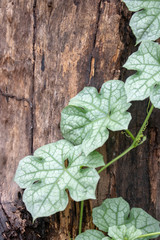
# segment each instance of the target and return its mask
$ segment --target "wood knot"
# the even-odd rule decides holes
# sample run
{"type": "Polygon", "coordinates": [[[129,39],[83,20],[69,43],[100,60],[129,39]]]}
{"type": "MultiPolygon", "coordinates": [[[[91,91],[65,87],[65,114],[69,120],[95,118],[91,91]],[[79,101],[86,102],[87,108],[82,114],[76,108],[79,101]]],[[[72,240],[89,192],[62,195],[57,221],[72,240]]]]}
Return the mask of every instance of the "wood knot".
{"type": "Polygon", "coordinates": [[[47,0],[47,4],[49,8],[52,8],[53,6],[53,0],[47,0]]]}
{"type": "Polygon", "coordinates": [[[73,0],[74,3],[77,7],[80,3],[80,0],[73,0]]]}

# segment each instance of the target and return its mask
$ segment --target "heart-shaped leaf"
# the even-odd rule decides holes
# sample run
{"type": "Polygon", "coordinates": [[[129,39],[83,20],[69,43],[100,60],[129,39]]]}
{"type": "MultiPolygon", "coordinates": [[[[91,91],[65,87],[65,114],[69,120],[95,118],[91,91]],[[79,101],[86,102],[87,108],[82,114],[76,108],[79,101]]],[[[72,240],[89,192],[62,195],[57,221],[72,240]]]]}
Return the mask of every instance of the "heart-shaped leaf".
{"type": "Polygon", "coordinates": [[[85,87],[78,95],[71,99],[69,106],[63,109],[61,117],[61,130],[63,134],[64,138],[76,145],[82,144],[83,151],[87,155],[94,150],[103,145],[108,138],[109,137],[109,133],[108,129],[115,131],[127,129],[131,118],[131,114],[125,111],[130,107],[131,103],[127,103],[127,99],[124,87],[124,82],[117,80],[112,80],[103,84],[100,93],[98,93],[96,88],[92,87],[85,87]]]}
{"type": "Polygon", "coordinates": [[[101,206],[94,208],[92,212],[93,219],[93,223],[101,230],[105,232],[108,232],[109,227],[123,225],[125,220],[127,217],[129,213],[130,209],[129,205],[124,199],[120,197],[120,198],[107,199],[103,202],[101,206]]]}
{"type": "MultiPolygon", "coordinates": [[[[132,208],[130,212],[129,217],[125,222],[127,223],[126,225],[127,227],[134,226],[138,229],[140,229],[143,235],[144,234],[158,232],[160,232],[160,222],[155,219],[150,215],[143,210],[144,209],[138,208],[132,208]]],[[[154,237],[149,237],[143,238],[143,240],[152,239],[152,238],[156,238],[158,236],[152,236],[154,237]]]]}
{"type": "Polygon", "coordinates": [[[109,227],[108,235],[113,238],[111,239],[114,240],[134,240],[141,235],[142,232],[141,231],[137,229],[133,226],[129,228],[124,225],[120,226],[117,226],[109,227]]]}
{"type": "Polygon", "coordinates": [[[104,238],[105,236],[103,233],[97,230],[88,230],[83,233],[77,236],[75,240],[102,240],[107,238],[104,238]]]}
{"type": "MultiPolygon", "coordinates": [[[[108,233],[109,227],[117,226],[126,225],[127,229],[133,226],[137,229],[141,230],[142,234],[145,234],[155,232],[159,232],[160,230],[159,221],[158,221],[148,214],[143,210],[139,208],[133,208],[130,212],[130,208],[128,203],[120,197],[120,198],[107,199],[103,202],[101,206],[94,208],[92,213],[93,219],[94,224],[101,230],[108,233]]],[[[142,239],[148,240],[148,237],[142,239]]],[[[154,238],[156,237],[151,237],[154,238]]]]}
{"type": "Polygon", "coordinates": [[[68,196],[65,190],[68,189],[71,196],[73,200],[77,201],[81,201],[89,198],[95,199],[95,191],[99,176],[97,172],[94,168],[104,165],[104,163],[102,155],[95,151],[88,156],[87,157],[83,154],[81,146],[74,146],[66,140],[60,140],[60,141],[46,145],[40,148],[35,151],[34,156],[28,156],[21,160],[18,167],[15,177],[15,180],[21,188],[26,188],[23,195],[23,200],[26,206],[28,211],[33,215],[33,219],[44,216],[48,216],[57,212],[61,211],[65,209],[68,203],[68,196]],[[83,166],[88,168],[82,168],[83,166]]]}
{"type": "Polygon", "coordinates": [[[128,101],[137,100],[143,100],[146,98],[151,97],[150,99],[154,106],[159,108],[160,104],[160,71],[160,48],[159,44],[150,41],[146,41],[141,44],[137,52],[133,53],[128,59],[124,67],[131,70],[135,70],[138,72],[126,79],[125,87],[128,101]]]}
{"type": "Polygon", "coordinates": [[[131,28],[137,39],[137,44],[142,41],[147,40],[155,40],[159,38],[160,36],[160,1],[158,0],[123,0],[126,4],[130,11],[135,11],[133,12],[139,11],[133,15],[131,19],[130,24],[131,28]]]}

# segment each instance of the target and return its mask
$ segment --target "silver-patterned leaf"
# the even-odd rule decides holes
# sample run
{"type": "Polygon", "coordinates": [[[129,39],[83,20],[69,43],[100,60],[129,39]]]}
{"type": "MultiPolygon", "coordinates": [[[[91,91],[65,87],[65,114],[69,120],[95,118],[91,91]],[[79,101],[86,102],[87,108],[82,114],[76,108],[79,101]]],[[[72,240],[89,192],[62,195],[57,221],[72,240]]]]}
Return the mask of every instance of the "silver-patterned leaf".
{"type": "Polygon", "coordinates": [[[101,240],[105,239],[106,240],[106,238],[104,238],[105,236],[103,233],[97,230],[88,230],[84,232],[77,236],[75,240],[101,240]]]}
{"type": "Polygon", "coordinates": [[[86,157],[82,151],[81,146],[74,146],[66,140],[60,140],[60,141],[46,145],[40,148],[35,151],[34,156],[28,156],[21,160],[18,167],[15,177],[15,180],[21,188],[26,188],[23,195],[23,200],[25,204],[27,209],[32,215],[34,219],[44,216],[48,216],[65,209],[68,203],[68,195],[65,189],[68,189],[70,194],[71,198],[76,201],[81,201],[87,199],[94,199],[96,186],[99,179],[99,176],[97,172],[94,168],[104,165],[103,156],[96,151],[92,153],[86,157]]]}
{"type": "MultiPolygon", "coordinates": [[[[144,209],[138,208],[132,208],[131,211],[128,203],[120,197],[120,198],[107,199],[103,202],[101,206],[94,208],[92,213],[93,219],[94,224],[101,230],[105,232],[108,232],[109,228],[115,226],[120,226],[124,225],[129,229],[130,227],[130,230],[127,234],[129,235],[132,231],[132,235],[134,238],[134,229],[131,228],[133,226],[137,229],[141,230],[141,233],[144,234],[155,232],[160,232],[160,222],[155,219],[143,210],[144,209]]],[[[142,239],[144,240],[151,239],[151,238],[152,237],[146,237],[142,239]]],[[[119,231],[115,230],[115,234],[119,233],[117,232],[119,231]]],[[[110,237],[114,237],[113,236],[109,234],[110,237]]],[[[152,238],[155,238],[157,236],[153,236],[152,238]]],[[[117,240],[116,236],[115,239],[117,240]]],[[[115,229],[114,227],[113,230],[115,229]]]]}
{"type": "Polygon", "coordinates": [[[113,238],[111,239],[114,240],[135,240],[140,236],[142,232],[138,229],[137,229],[133,226],[129,228],[124,225],[120,226],[117,226],[109,227],[108,235],[113,238]]]}
{"type": "Polygon", "coordinates": [[[125,87],[128,101],[137,100],[143,100],[149,97],[151,97],[151,101],[155,107],[159,107],[160,98],[159,97],[159,90],[158,86],[160,85],[160,45],[151,41],[146,41],[141,44],[137,52],[133,53],[128,59],[124,67],[130,70],[136,70],[137,72],[126,80],[125,87]]]}
{"type": "Polygon", "coordinates": [[[135,11],[133,12],[139,11],[133,15],[130,22],[130,24],[131,28],[137,39],[137,43],[138,43],[145,40],[155,40],[159,38],[160,36],[160,1],[158,0],[123,0],[126,4],[130,11],[135,11]]]}
{"type": "Polygon", "coordinates": [[[127,111],[131,104],[127,103],[127,99],[124,87],[124,82],[117,80],[112,80],[103,84],[100,93],[98,93],[96,88],[92,87],[85,87],[78,95],[71,99],[69,106],[63,109],[61,116],[61,130],[63,134],[64,138],[76,145],[82,144],[83,151],[87,155],[94,150],[103,145],[108,138],[109,137],[109,133],[108,129],[113,131],[117,131],[127,129],[132,116],[127,111]]]}
{"type": "Polygon", "coordinates": [[[108,232],[109,227],[114,226],[124,225],[124,221],[127,217],[129,213],[130,209],[129,205],[122,197],[118,198],[107,199],[103,202],[101,206],[94,208],[92,212],[93,219],[93,223],[101,230],[105,232],[108,232]]]}
{"type": "MultiPolygon", "coordinates": [[[[143,210],[144,209],[138,208],[132,208],[130,212],[130,213],[127,224],[125,225],[128,227],[135,226],[136,228],[141,230],[142,234],[144,234],[156,232],[160,232],[160,222],[155,219],[150,215],[143,210]]],[[[143,240],[152,239],[150,238],[155,238],[158,236],[152,236],[154,237],[149,237],[143,238],[143,240]]]]}

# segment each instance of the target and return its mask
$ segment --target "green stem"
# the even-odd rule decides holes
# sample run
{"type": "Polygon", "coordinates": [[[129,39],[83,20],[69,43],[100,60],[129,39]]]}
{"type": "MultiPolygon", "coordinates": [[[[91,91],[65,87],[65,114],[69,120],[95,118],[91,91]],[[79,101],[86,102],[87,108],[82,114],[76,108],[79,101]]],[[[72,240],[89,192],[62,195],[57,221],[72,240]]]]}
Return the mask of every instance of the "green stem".
{"type": "Polygon", "coordinates": [[[134,148],[134,147],[133,143],[131,146],[118,156],[112,160],[98,171],[98,173],[100,173],[105,169],[107,168],[115,162],[125,155],[134,148]]]}
{"type": "Polygon", "coordinates": [[[131,146],[118,156],[112,160],[98,171],[98,173],[100,173],[105,169],[118,160],[134,148],[136,147],[145,141],[145,138],[143,137],[144,138],[139,144],[139,140],[142,134],[149,119],[154,108],[154,106],[152,105],[142,125],[136,137],[134,138],[135,137],[132,134],[128,129],[128,132],[126,132],[130,135],[132,135],[132,140],[133,138],[135,139],[134,140],[131,146]]]}
{"type": "MultiPolygon", "coordinates": [[[[145,120],[144,120],[143,124],[138,133],[136,137],[134,137],[132,133],[128,130],[126,130],[127,134],[132,138],[133,142],[129,148],[128,148],[118,156],[112,160],[107,164],[101,168],[98,172],[99,173],[100,173],[105,169],[107,168],[122,157],[132,150],[132,149],[137,147],[138,145],[142,144],[145,140],[144,136],[143,135],[143,131],[144,131],[148,121],[154,108],[154,106],[152,105],[147,115],[145,120]],[[143,137],[143,138],[141,142],[139,142],[139,138],[140,140],[142,135],[143,137]]],[[[81,204],[80,214],[79,229],[79,235],[82,231],[82,225],[83,215],[84,201],[82,201],[81,204]]]]}
{"type": "Polygon", "coordinates": [[[137,140],[140,138],[143,133],[143,131],[144,131],[149,119],[154,108],[154,106],[152,105],[143,123],[135,139],[133,143],[133,146],[134,144],[136,148],[139,144],[137,144],[137,140]]]}
{"type": "Polygon", "coordinates": [[[128,130],[125,130],[126,133],[130,136],[133,141],[135,140],[135,138],[132,133],[128,130]]]}
{"type": "Polygon", "coordinates": [[[136,238],[141,238],[153,236],[160,235],[160,232],[154,232],[156,233],[152,233],[141,235],[138,237],[136,238]]]}
{"type": "Polygon", "coordinates": [[[82,230],[82,225],[83,215],[84,201],[81,201],[81,205],[80,214],[79,227],[79,234],[81,234],[82,230]]]}

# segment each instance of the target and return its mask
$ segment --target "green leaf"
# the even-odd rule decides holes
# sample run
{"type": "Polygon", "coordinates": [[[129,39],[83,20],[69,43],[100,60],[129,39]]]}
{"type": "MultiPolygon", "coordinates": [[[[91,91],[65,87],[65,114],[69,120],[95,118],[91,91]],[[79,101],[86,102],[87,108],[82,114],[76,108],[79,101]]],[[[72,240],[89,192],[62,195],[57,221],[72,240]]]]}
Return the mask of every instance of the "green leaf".
{"type": "Polygon", "coordinates": [[[44,216],[48,216],[57,212],[61,211],[65,209],[68,203],[68,195],[65,189],[68,189],[70,194],[71,198],[76,201],[80,201],[91,198],[95,200],[95,191],[99,176],[97,172],[94,168],[104,165],[103,156],[97,152],[94,152],[87,157],[83,154],[81,146],[74,146],[66,140],[60,140],[60,141],[46,145],[40,148],[35,151],[34,156],[28,156],[21,160],[18,167],[15,177],[15,180],[21,188],[27,188],[24,192],[23,199],[28,211],[31,213],[34,219],[44,216]],[[68,160],[68,165],[65,166],[66,160],[68,160]],[[83,169],[83,166],[88,168],[83,169]]]}
{"type": "Polygon", "coordinates": [[[143,100],[146,98],[151,97],[151,101],[155,107],[159,107],[160,97],[159,99],[160,71],[160,46],[156,43],[150,41],[146,41],[141,44],[137,52],[133,53],[128,59],[124,67],[130,70],[135,70],[138,72],[126,79],[125,87],[128,101],[137,100],[143,100]]]}
{"type": "Polygon", "coordinates": [[[130,107],[131,103],[127,103],[127,99],[124,87],[124,82],[117,80],[112,80],[103,84],[100,93],[97,92],[96,88],[92,87],[85,87],[78,95],[71,99],[69,106],[63,109],[61,117],[61,130],[63,134],[64,138],[76,145],[82,144],[83,150],[86,156],[91,152],[104,144],[109,137],[109,133],[108,129],[115,131],[123,130],[128,128],[129,123],[131,119],[131,114],[125,111],[130,107]]]}
{"type": "Polygon", "coordinates": [[[101,206],[94,208],[92,212],[93,219],[93,223],[101,230],[105,232],[108,232],[109,227],[114,226],[124,225],[125,220],[129,214],[130,209],[129,205],[122,197],[118,198],[107,199],[103,202],[101,206]]]}
{"type": "Polygon", "coordinates": [[[84,232],[77,236],[75,240],[103,240],[105,236],[104,235],[103,233],[97,230],[88,230],[84,232]]]}
{"type": "MultiPolygon", "coordinates": [[[[127,223],[127,227],[134,226],[138,229],[140,229],[143,235],[144,234],[156,232],[159,232],[160,230],[160,222],[155,219],[150,215],[143,210],[144,209],[138,208],[132,208],[130,212],[129,218],[128,219],[126,223],[127,223]]],[[[152,238],[156,238],[158,236],[152,236],[154,237],[149,237],[143,238],[143,240],[152,239],[152,238]]]]}
{"type": "MultiPolygon", "coordinates": [[[[120,198],[107,199],[103,202],[101,206],[94,208],[92,213],[93,219],[94,224],[101,230],[105,232],[108,232],[109,227],[116,226],[126,225],[128,228],[132,226],[133,226],[137,229],[140,229],[143,235],[144,234],[149,233],[156,232],[160,231],[159,221],[158,221],[148,214],[143,210],[139,208],[133,208],[130,212],[130,208],[128,203],[120,197],[120,198]]],[[[149,238],[144,238],[144,240],[146,240],[149,238]]],[[[151,237],[154,238],[156,237],[151,237]]]]}
{"type": "Polygon", "coordinates": [[[160,84],[156,84],[158,85],[155,85],[151,92],[150,99],[152,103],[155,107],[160,109],[160,84]]]}
{"type": "Polygon", "coordinates": [[[142,41],[147,40],[155,40],[159,38],[160,36],[160,1],[158,0],[123,0],[126,4],[130,11],[139,11],[133,15],[131,19],[130,24],[131,28],[137,39],[137,44],[142,41]]]}
{"type": "Polygon", "coordinates": [[[137,229],[133,226],[129,228],[128,228],[124,225],[120,226],[117,226],[109,227],[109,230],[108,235],[114,240],[134,240],[141,235],[141,231],[137,229]]]}

